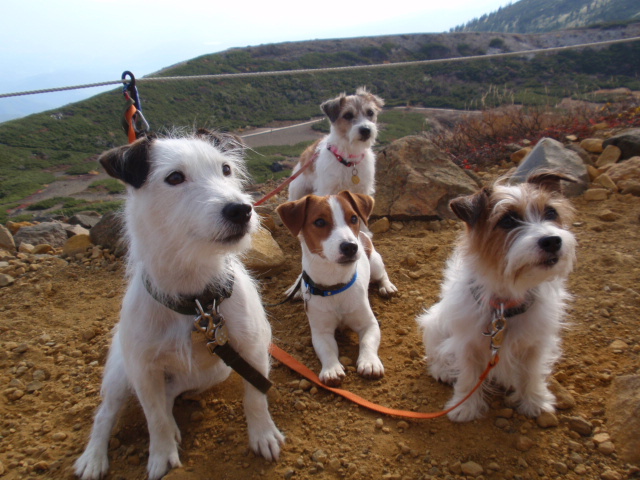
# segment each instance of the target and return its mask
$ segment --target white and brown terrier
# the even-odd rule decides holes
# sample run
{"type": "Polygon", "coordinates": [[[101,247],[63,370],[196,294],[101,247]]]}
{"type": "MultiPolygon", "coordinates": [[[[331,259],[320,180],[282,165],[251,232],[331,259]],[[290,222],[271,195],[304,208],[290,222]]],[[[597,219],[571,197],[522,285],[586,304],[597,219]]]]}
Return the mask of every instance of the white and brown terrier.
{"type": "Polygon", "coordinates": [[[336,195],[322,197],[313,195],[306,196],[299,200],[282,204],[276,209],[284,224],[300,241],[302,249],[302,293],[311,330],[313,345],[322,365],[320,380],[327,385],[338,386],[345,375],[344,369],[339,360],[338,347],[335,337],[335,330],[340,327],[349,327],[358,334],[360,343],[357,370],[360,375],[369,378],[381,378],[384,373],[384,367],[377,354],[380,341],[380,329],[368,300],[368,287],[370,279],[382,288],[389,288],[390,283],[380,256],[375,250],[368,236],[360,231],[361,222],[365,224],[373,208],[374,200],[371,196],[344,191],[336,195]]]}
{"type": "MultiPolygon", "coordinates": [[[[194,135],[140,139],[132,144],[105,152],[99,160],[109,174],[125,182],[128,191],[124,217],[129,249],[128,260],[128,286],[106,364],[101,392],[102,404],[97,411],[89,443],[75,465],[75,473],[84,480],[104,478],[109,466],[108,449],[111,431],[126,400],[134,394],[139,401],[147,421],[150,443],[147,469],[149,480],[159,479],[171,468],[180,466],[179,449],[181,434],[173,415],[174,400],[181,392],[201,392],[228,378],[231,370],[226,364],[231,355],[236,365],[246,363],[253,376],[245,375],[244,409],[250,448],[268,460],[277,460],[284,438],[270,417],[266,394],[271,331],[255,284],[237,256],[251,245],[251,236],[259,224],[248,195],[243,192],[244,176],[241,145],[233,137],[200,130],[194,135]],[[217,320],[212,343],[193,329],[197,308],[207,308],[211,302],[217,320]]],[[[213,312],[198,318],[214,320],[213,312]]]]}
{"type": "MultiPolygon", "coordinates": [[[[548,389],[547,379],[561,352],[559,335],[569,295],[565,289],[565,280],[574,266],[576,241],[568,229],[573,211],[569,203],[560,193],[560,181],[575,181],[572,177],[548,171],[538,171],[529,176],[525,184],[509,185],[502,181],[473,195],[454,199],[450,205],[454,213],[466,223],[466,230],[447,265],[440,301],[416,319],[421,328],[431,375],[438,380],[454,384],[454,394],[447,407],[455,405],[472,390],[493,355],[499,351],[499,362],[490,373],[489,380],[508,390],[508,403],[526,416],[535,417],[542,412],[554,412],[555,397],[548,389]]],[[[476,419],[486,412],[488,406],[481,389],[448,415],[452,420],[462,422],[476,419]]]]}
{"type": "Polygon", "coordinates": [[[372,148],[377,136],[377,116],[384,104],[384,100],[362,88],[358,88],[355,95],[342,94],[321,104],[321,109],[331,122],[330,133],[307,148],[302,154],[293,172],[294,175],[303,165],[312,162],[310,166],[289,184],[289,201],[297,200],[308,194],[313,194],[321,196],[336,194],[344,190],[370,195],[374,194],[375,170],[375,155],[372,148]]]}

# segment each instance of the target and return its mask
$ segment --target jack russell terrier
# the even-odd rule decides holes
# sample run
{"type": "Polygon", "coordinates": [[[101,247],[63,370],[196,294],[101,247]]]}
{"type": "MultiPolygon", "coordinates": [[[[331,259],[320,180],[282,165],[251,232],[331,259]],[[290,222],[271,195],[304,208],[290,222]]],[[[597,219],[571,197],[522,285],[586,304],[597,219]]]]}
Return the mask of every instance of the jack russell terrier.
{"type": "Polygon", "coordinates": [[[105,367],[101,391],[102,402],[96,414],[89,443],[75,465],[75,473],[84,480],[103,478],[109,468],[108,451],[109,439],[119,411],[129,396],[136,395],[147,419],[150,442],[147,470],[149,480],[159,479],[171,468],[180,466],[179,449],[181,434],[172,413],[175,397],[184,392],[201,392],[226,379],[230,373],[229,362],[245,379],[244,405],[250,448],[268,460],[277,460],[284,439],[271,418],[265,393],[270,384],[266,378],[270,367],[269,349],[271,332],[256,286],[236,256],[250,246],[252,233],[258,228],[258,220],[253,211],[251,198],[241,190],[244,183],[243,149],[235,137],[199,130],[195,135],[140,139],[132,144],[106,151],[99,159],[107,173],[127,184],[127,198],[124,216],[129,249],[127,266],[129,282],[105,367]]]}
{"type": "MultiPolygon", "coordinates": [[[[450,205],[454,213],[466,223],[466,229],[447,264],[440,301],[418,317],[417,321],[422,330],[429,370],[434,379],[454,384],[454,394],[447,407],[455,405],[473,389],[485,367],[499,353],[500,360],[490,372],[488,380],[507,389],[509,402],[523,415],[536,418],[541,412],[553,412],[555,400],[547,385],[547,378],[560,354],[560,331],[569,295],[565,288],[566,278],[574,266],[576,240],[568,229],[573,213],[571,205],[560,193],[560,181],[576,182],[573,177],[550,171],[538,171],[530,175],[525,183],[510,186],[503,180],[473,195],[453,199],[450,205]]],[[[449,414],[450,419],[460,422],[470,421],[480,417],[489,409],[481,388],[449,414]]]]}
{"type": "Polygon", "coordinates": [[[368,300],[368,287],[370,279],[385,288],[390,284],[381,257],[375,250],[369,237],[361,231],[361,222],[366,224],[374,204],[373,197],[345,191],[338,194],[324,197],[309,195],[299,200],[282,204],[276,209],[285,226],[300,239],[302,250],[302,292],[312,336],[312,343],[322,365],[319,377],[323,383],[333,386],[339,385],[346,373],[339,360],[338,347],[335,337],[335,330],[340,327],[349,327],[358,334],[360,345],[357,366],[358,373],[367,378],[381,378],[384,373],[384,367],[377,354],[380,341],[380,329],[368,300]]]}

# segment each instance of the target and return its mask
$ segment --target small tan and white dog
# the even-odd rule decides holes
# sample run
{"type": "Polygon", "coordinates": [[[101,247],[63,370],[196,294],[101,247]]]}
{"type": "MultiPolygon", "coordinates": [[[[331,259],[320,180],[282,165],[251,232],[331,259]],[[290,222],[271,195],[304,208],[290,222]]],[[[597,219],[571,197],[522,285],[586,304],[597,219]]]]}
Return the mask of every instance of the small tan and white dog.
{"type": "MultiPolygon", "coordinates": [[[[212,354],[200,332],[194,332],[195,298],[207,309],[210,302],[219,307],[213,309],[223,317],[228,332],[215,330],[215,342],[230,346],[267,381],[271,333],[256,286],[238,259],[236,254],[249,247],[252,233],[258,228],[257,215],[253,214],[251,198],[242,191],[243,179],[242,147],[230,136],[199,130],[195,135],[157,139],[146,138],[103,153],[99,160],[109,174],[127,183],[125,215],[126,236],[129,244],[128,263],[129,282],[105,368],[101,392],[102,404],[97,411],[89,443],[75,465],[75,473],[84,480],[103,478],[109,467],[107,449],[112,428],[125,401],[132,393],[137,396],[146,417],[150,439],[148,477],[153,480],[160,478],[171,468],[180,466],[178,447],[182,436],[172,413],[175,397],[184,392],[201,392],[226,379],[231,370],[216,354],[212,354]]],[[[284,439],[269,415],[267,396],[245,380],[244,406],[250,447],[268,460],[277,460],[284,439]]]]}
{"type": "Polygon", "coordinates": [[[321,109],[331,122],[330,133],[307,148],[301,155],[298,163],[293,170],[293,174],[314,157],[313,163],[289,185],[289,201],[297,200],[308,194],[322,196],[336,194],[344,190],[373,196],[375,189],[375,155],[372,148],[377,136],[377,116],[384,104],[384,100],[363,88],[358,88],[355,95],[342,94],[321,104],[321,109]]]}
{"type": "Polygon", "coordinates": [[[336,195],[322,197],[313,195],[306,196],[299,200],[282,204],[276,209],[285,226],[300,239],[302,250],[302,294],[311,331],[313,345],[322,367],[319,377],[324,384],[334,386],[339,385],[346,373],[339,360],[338,347],[335,337],[336,328],[349,327],[358,334],[360,343],[357,364],[358,373],[367,378],[381,378],[384,373],[384,367],[377,354],[380,342],[380,329],[368,300],[368,287],[370,279],[382,285],[390,284],[380,256],[375,250],[368,236],[360,230],[360,222],[366,223],[374,204],[373,197],[344,191],[336,195]]]}
{"type": "MultiPolygon", "coordinates": [[[[502,181],[473,195],[454,199],[450,205],[454,213],[466,223],[466,229],[447,264],[440,301],[418,317],[417,321],[422,330],[429,370],[434,379],[454,384],[454,394],[446,408],[455,405],[472,390],[494,353],[499,350],[499,363],[490,371],[489,380],[508,390],[507,402],[528,417],[536,417],[542,412],[554,412],[555,397],[548,388],[547,379],[561,352],[559,332],[562,326],[566,302],[570,297],[563,285],[574,264],[576,240],[567,228],[571,221],[573,210],[569,203],[560,193],[560,181],[575,181],[572,177],[548,171],[538,171],[529,176],[525,184],[509,185],[502,181]]],[[[480,388],[468,400],[448,414],[451,420],[462,422],[480,418],[489,408],[480,388]]]]}

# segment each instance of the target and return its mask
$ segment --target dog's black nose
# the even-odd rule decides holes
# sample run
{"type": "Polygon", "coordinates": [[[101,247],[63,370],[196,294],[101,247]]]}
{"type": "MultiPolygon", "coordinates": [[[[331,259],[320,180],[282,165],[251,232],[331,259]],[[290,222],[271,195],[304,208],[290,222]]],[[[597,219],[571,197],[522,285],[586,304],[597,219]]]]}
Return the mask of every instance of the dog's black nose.
{"type": "Polygon", "coordinates": [[[561,249],[562,243],[561,237],[557,236],[546,236],[539,239],[538,242],[539,247],[544,251],[550,253],[554,253],[561,249]]]}
{"type": "Polygon", "coordinates": [[[252,213],[252,207],[250,204],[238,203],[229,203],[223,208],[222,213],[225,219],[233,223],[238,224],[242,224],[246,223],[250,220],[252,213]]]}
{"type": "Polygon", "coordinates": [[[358,246],[357,243],[349,242],[344,242],[340,244],[340,250],[342,254],[348,257],[352,257],[356,254],[358,250],[358,246]]]}
{"type": "Polygon", "coordinates": [[[371,134],[371,128],[366,126],[361,126],[359,129],[360,137],[361,135],[362,140],[366,140],[370,138],[371,134]]]}

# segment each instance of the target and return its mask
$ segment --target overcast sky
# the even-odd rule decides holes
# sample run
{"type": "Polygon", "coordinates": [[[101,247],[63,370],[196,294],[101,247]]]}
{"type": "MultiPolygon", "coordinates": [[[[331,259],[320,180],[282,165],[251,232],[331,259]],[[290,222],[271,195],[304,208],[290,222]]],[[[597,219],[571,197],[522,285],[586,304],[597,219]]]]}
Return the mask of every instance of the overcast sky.
{"type": "MultiPolygon", "coordinates": [[[[390,2],[369,2],[325,0],[315,3],[292,0],[276,1],[168,0],[4,0],[0,12],[0,93],[4,93],[117,80],[124,70],[130,70],[139,78],[181,61],[231,48],[292,41],[413,33],[431,33],[442,32],[513,2],[506,0],[462,0],[430,1],[398,0],[390,2]]],[[[12,99],[0,98],[0,122],[30,112],[52,108],[96,94],[114,87],[89,89],[68,93],[42,94],[12,99]]]]}

